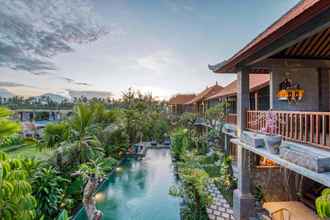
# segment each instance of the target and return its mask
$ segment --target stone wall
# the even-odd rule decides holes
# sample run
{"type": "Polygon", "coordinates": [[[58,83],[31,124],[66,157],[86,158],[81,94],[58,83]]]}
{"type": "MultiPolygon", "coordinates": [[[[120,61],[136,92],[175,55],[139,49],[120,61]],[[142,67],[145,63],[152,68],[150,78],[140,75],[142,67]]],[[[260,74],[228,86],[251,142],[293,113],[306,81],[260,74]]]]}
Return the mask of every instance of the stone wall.
{"type": "Polygon", "coordinates": [[[253,183],[253,187],[257,185],[261,187],[265,196],[264,199],[267,202],[284,201],[288,200],[287,190],[283,181],[283,175],[279,167],[269,167],[265,168],[256,168],[252,179],[253,183]]]}
{"type": "Polygon", "coordinates": [[[213,199],[213,204],[208,207],[207,210],[208,215],[210,220],[235,220],[234,216],[233,215],[233,211],[229,204],[222,195],[217,188],[213,183],[210,183],[208,189],[209,193],[212,195],[213,199]]]}
{"type": "Polygon", "coordinates": [[[282,68],[284,69],[273,69],[272,71],[270,83],[270,93],[272,97],[271,100],[271,107],[275,110],[302,111],[319,111],[320,106],[319,93],[319,74],[317,68],[306,68],[292,69],[288,69],[282,68]],[[300,87],[306,91],[302,100],[295,103],[291,103],[291,104],[286,101],[281,101],[277,99],[276,95],[279,90],[279,85],[285,78],[289,78],[293,80],[294,83],[300,84],[300,87]]]}

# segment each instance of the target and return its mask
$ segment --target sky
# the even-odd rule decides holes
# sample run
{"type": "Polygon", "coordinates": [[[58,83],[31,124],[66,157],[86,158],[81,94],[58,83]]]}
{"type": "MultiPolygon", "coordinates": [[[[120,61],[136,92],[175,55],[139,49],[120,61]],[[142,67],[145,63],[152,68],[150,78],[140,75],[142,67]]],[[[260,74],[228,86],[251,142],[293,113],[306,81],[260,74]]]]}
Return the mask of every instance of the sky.
{"type": "Polygon", "coordinates": [[[61,94],[66,94],[68,90],[110,91],[114,96],[118,96],[130,87],[146,92],[150,92],[155,96],[166,98],[178,93],[196,93],[217,82],[221,85],[225,85],[235,79],[235,75],[221,75],[212,73],[208,68],[208,64],[215,64],[228,58],[244,46],[288,10],[296,4],[299,0],[238,0],[234,1],[224,0],[122,0],[91,0],[93,14],[106,30],[106,34],[102,34],[98,39],[82,43],[72,43],[72,50],[62,51],[46,58],[53,64],[53,68],[42,71],[34,71],[0,65],[0,87],[4,87],[14,93],[25,96],[34,95],[50,92],[61,94]]]}

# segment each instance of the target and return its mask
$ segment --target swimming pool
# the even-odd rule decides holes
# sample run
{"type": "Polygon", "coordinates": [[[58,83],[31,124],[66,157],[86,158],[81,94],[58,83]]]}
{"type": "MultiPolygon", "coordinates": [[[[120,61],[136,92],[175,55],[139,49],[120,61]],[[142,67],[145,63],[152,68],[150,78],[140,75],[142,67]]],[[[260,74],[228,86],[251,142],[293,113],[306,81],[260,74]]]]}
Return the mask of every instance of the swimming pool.
{"type": "MultiPolygon", "coordinates": [[[[107,220],[180,220],[180,200],[171,196],[168,193],[170,186],[176,183],[173,174],[170,151],[167,149],[149,149],[145,157],[141,161],[133,158],[125,160],[121,167],[118,167],[114,173],[109,178],[100,188],[96,194],[97,206],[104,214],[102,219],[107,220]]],[[[76,217],[75,220],[83,220],[88,219],[82,208],[76,217]]]]}

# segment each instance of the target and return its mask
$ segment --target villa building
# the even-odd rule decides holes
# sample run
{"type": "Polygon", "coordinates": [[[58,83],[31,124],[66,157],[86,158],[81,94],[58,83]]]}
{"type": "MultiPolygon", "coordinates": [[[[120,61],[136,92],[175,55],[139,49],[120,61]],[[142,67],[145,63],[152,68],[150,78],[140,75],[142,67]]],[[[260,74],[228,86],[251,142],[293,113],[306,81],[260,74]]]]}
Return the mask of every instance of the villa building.
{"type": "Polygon", "coordinates": [[[176,115],[180,115],[185,112],[192,112],[193,108],[192,110],[193,105],[191,105],[185,104],[195,98],[197,96],[194,94],[180,94],[173,96],[168,102],[168,107],[171,114],[176,115]]]}
{"type": "Polygon", "coordinates": [[[216,94],[222,90],[223,88],[222,86],[218,85],[217,81],[216,84],[210,87],[208,87],[204,90],[198,94],[191,100],[186,103],[186,105],[192,105],[193,111],[195,113],[199,115],[204,115],[208,107],[208,103],[207,99],[212,96],[216,94]]]}
{"type": "MultiPolygon", "coordinates": [[[[251,109],[256,110],[269,110],[269,74],[250,74],[250,105],[251,109]]],[[[237,80],[234,81],[225,86],[221,91],[214,95],[207,98],[208,104],[208,108],[213,106],[224,101],[228,102],[227,109],[227,114],[226,121],[227,123],[236,124],[237,116],[237,80]]]]}
{"type": "Polygon", "coordinates": [[[260,177],[260,173],[270,173],[268,183],[263,185],[264,191],[268,193],[275,193],[274,188],[280,188],[280,183],[284,186],[283,190],[287,192],[288,196],[278,194],[264,203],[264,207],[269,211],[271,215],[285,210],[291,215],[291,219],[318,219],[315,215],[313,204],[321,189],[330,186],[330,59],[330,0],[303,0],[285,14],[232,57],[218,64],[209,66],[210,70],[218,74],[231,73],[237,74],[237,122],[232,122],[232,126],[225,127],[227,149],[230,142],[236,146],[238,187],[234,194],[234,212],[236,220],[245,220],[256,215],[255,197],[253,193],[257,177],[267,183],[265,175],[260,177]],[[253,85],[252,74],[269,74],[269,87],[264,87],[269,89],[269,107],[270,111],[266,111],[268,106],[262,107],[265,100],[256,100],[257,104],[251,102],[250,90],[253,85]],[[263,145],[255,145],[259,141],[265,141],[279,134],[282,138],[282,142],[278,152],[272,152],[263,145]],[[264,129],[267,125],[269,114],[276,120],[272,128],[272,136],[264,133],[270,132],[264,129]]]}

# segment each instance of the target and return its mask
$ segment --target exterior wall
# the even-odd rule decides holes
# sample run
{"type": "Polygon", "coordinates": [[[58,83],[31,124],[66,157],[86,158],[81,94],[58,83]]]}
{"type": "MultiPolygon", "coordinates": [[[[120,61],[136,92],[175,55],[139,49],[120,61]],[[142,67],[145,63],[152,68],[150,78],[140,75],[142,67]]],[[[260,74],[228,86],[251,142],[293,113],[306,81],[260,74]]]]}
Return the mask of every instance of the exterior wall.
{"type": "Polygon", "coordinates": [[[267,202],[283,201],[287,201],[289,200],[287,191],[283,182],[283,175],[279,167],[265,167],[261,168],[256,168],[254,173],[253,182],[252,186],[260,186],[264,194],[264,201],[267,202]]]}
{"type": "Polygon", "coordinates": [[[217,98],[218,99],[214,99],[208,100],[208,108],[209,108],[213,107],[219,103],[220,103],[219,99],[217,98]]]}
{"type": "Polygon", "coordinates": [[[271,75],[270,86],[270,107],[276,110],[301,111],[319,111],[319,105],[320,107],[319,98],[319,75],[317,69],[313,68],[288,69],[284,68],[282,69],[273,69],[271,75]],[[279,89],[279,84],[286,78],[291,78],[294,82],[299,83],[301,88],[305,90],[305,94],[302,100],[296,103],[289,104],[287,101],[279,101],[276,96],[279,89]],[[285,75],[289,73],[288,77],[285,75]]]}
{"type": "Polygon", "coordinates": [[[325,69],[320,69],[319,72],[320,92],[319,96],[320,98],[320,111],[328,111],[330,110],[329,106],[330,102],[330,89],[329,91],[330,85],[330,81],[329,70],[325,69]]]}
{"type": "Polygon", "coordinates": [[[262,88],[259,90],[258,91],[250,93],[250,109],[252,110],[269,110],[270,99],[269,98],[269,86],[265,86],[267,87],[262,88]],[[257,104],[258,103],[257,109],[255,109],[255,93],[257,92],[258,96],[257,104]]]}
{"type": "Polygon", "coordinates": [[[187,105],[184,105],[184,112],[193,112],[193,105],[191,104],[187,105]]]}

